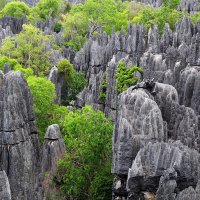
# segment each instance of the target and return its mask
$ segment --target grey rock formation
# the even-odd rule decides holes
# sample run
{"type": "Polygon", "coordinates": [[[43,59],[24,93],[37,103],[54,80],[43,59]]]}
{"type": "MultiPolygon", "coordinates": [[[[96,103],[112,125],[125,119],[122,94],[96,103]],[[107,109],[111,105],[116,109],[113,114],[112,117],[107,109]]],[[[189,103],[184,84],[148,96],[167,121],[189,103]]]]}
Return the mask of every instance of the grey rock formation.
{"type": "Polygon", "coordinates": [[[10,71],[11,71],[9,63],[5,63],[4,66],[4,74],[6,74],[10,71]]]}
{"type": "Polygon", "coordinates": [[[159,187],[157,191],[156,200],[174,200],[176,196],[175,192],[174,194],[175,189],[177,186],[176,180],[177,178],[177,172],[173,169],[175,168],[170,168],[166,170],[163,175],[160,179],[159,183],[159,187]]]}
{"type": "MultiPolygon", "coordinates": [[[[156,192],[156,183],[158,187],[159,178],[164,174],[164,170],[171,169],[169,168],[174,168],[177,173],[177,186],[181,191],[189,186],[196,186],[199,178],[199,164],[200,155],[197,151],[189,149],[189,148],[183,145],[178,141],[174,143],[151,143],[151,142],[139,151],[128,173],[128,177],[127,186],[129,192],[134,192],[135,188],[138,190],[138,187],[146,187],[143,189],[147,189],[156,192]],[[138,177],[142,178],[142,182],[138,182],[138,184],[145,184],[143,185],[133,185],[132,182],[136,183],[135,181],[138,177]]],[[[162,184],[162,178],[161,181],[162,184]]]]}
{"type": "Polygon", "coordinates": [[[54,66],[51,70],[49,75],[48,78],[52,83],[54,83],[56,91],[56,96],[57,98],[55,99],[55,103],[60,104],[61,104],[61,89],[62,85],[60,83],[58,79],[59,79],[58,74],[58,70],[56,66],[54,66]]]}
{"type": "Polygon", "coordinates": [[[136,2],[140,2],[148,4],[150,4],[154,7],[160,7],[162,4],[162,0],[136,0],[136,2]]]}
{"type": "Polygon", "coordinates": [[[13,36],[13,32],[11,31],[10,26],[6,26],[4,29],[0,24],[0,48],[2,44],[2,40],[6,37],[11,36],[13,36]]]}
{"type": "Polygon", "coordinates": [[[5,171],[0,171],[0,199],[3,200],[11,200],[11,195],[10,186],[7,175],[6,175],[5,171]]]}
{"type": "Polygon", "coordinates": [[[199,11],[200,11],[200,9],[199,0],[181,0],[181,2],[178,8],[178,10],[186,11],[187,12],[193,14],[199,11]]]}
{"type": "Polygon", "coordinates": [[[16,199],[39,199],[39,178],[38,174],[39,158],[39,146],[36,128],[34,123],[35,117],[33,112],[32,99],[31,94],[26,81],[23,76],[20,72],[12,72],[12,71],[1,77],[0,86],[0,110],[1,108],[0,125],[1,128],[0,133],[0,139],[1,143],[0,154],[0,168],[5,171],[8,177],[12,196],[16,199]]]}
{"type": "Polygon", "coordinates": [[[112,172],[117,175],[113,188],[114,194],[113,199],[122,198],[123,194],[125,199],[140,199],[149,197],[160,199],[166,198],[170,199],[183,198],[187,199],[187,193],[196,195],[196,191],[189,186],[195,188],[199,177],[199,167],[200,135],[199,80],[200,74],[199,61],[200,51],[199,47],[200,41],[200,31],[198,24],[194,25],[189,18],[184,17],[181,21],[177,23],[173,32],[166,23],[162,36],[160,34],[157,26],[151,27],[148,32],[141,26],[133,26],[129,25],[127,35],[122,31],[118,33],[113,32],[109,38],[105,33],[100,37],[96,37],[89,40],[85,45],[76,55],[74,60],[74,64],[77,70],[83,71],[88,79],[89,84],[87,88],[79,95],[75,104],[81,107],[87,104],[92,105],[95,109],[99,109],[103,110],[107,117],[111,117],[115,125],[113,136],[113,161],[112,172]],[[119,95],[116,90],[116,71],[120,60],[123,59],[128,67],[136,64],[144,69],[144,79],[150,79],[154,78],[156,82],[154,89],[131,87],[126,91],[119,95]],[[101,84],[104,78],[107,82],[105,102],[99,100],[99,96],[101,91],[101,84]],[[174,164],[175,160],[181,163],[178,168],[174,164]],[[142,152],[145,151],[143,158],[140,157],[138,152],[142,152]],[[126,184],[129,168],[134,168],[129,174],[128,180],[126,184]],[[129,191],[128,198],[125,189],[127,185],[129,191]],[[144,151],[146,147],[156,149],[144,151]],[[144,167],[142,162],[147,162],[144,167]],[[181,156],[181,160],[177,159],[181,156]],[[151,172],[147,172],[149,168],[151,172]],[[121,187],[118,187],[120,182],[121,187]]]}
{"type": "Polygon", "coordinates": [[[62,158],[65,154],[66,149],[64,141],[61,136],[60,130],[58,125],[56,124],[52,124],[54,125],[49,126],[45,135],[45,141],[43,146],[42,165],[42,171],[44,174],[47,170],[49,172],[52,178],[56,177],[57,169],[57,161],[62,158]]]}
{"type": "Polygon", "coordinates": [[[114,132],[113,141],[113,173],[120,174],[127,174],[128,169],[131,165],[133,160],[137,154],[140,148],[144,147],[148,142],[153,141],[163,141],[165,137],[164,132],[163,120],[160,109],[154,100],[152,96],[141,89],[135,90],[134,91],[132,86],[131,88],[121,94],[119,102],[118,115],[114,132]]]}
{"type": "Polygon", "coordinates": [[[9,27],[13,34],[18,34],[22,29],[22,25],[28,21],[24,18],[22,19],[18,19],[14,17],[10,17],[6,16],[7,17],[2,17],[4,18],[0,19],[0,26],[5,29],[8,27],[9,27]]]}

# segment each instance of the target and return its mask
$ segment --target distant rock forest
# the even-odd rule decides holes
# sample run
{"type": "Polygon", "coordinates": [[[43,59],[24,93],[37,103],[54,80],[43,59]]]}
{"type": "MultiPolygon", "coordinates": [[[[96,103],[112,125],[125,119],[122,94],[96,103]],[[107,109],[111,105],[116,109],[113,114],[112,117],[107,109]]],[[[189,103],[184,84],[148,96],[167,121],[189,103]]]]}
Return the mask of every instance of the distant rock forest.
{"type": "Polygon", "coordinates": [[[0,200],[200,200],[200,0],[135,0],[131,1],[111,0],[0,0],[0,189],[0,200]]]}

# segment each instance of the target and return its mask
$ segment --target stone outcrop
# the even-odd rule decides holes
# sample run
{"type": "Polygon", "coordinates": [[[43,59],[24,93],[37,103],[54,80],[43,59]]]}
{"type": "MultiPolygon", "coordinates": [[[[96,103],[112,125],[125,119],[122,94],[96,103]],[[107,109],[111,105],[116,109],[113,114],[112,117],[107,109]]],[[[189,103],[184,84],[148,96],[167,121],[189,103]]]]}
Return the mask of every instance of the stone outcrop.
{"type": "MultiPolygon", "coordinates": [[[[24,18],[20,19],[13,17],[6,16],[1,19],[0,20],[0,26],[5,29],[9,29],[11,30],[13,34],[18,34],[22,29],[22,25],[28,21],[24,18]]],[[[7,36],[9,36],[8,34],[7,36]]]]}
{"type": "Polygon", "coordinates": [[[62,158],[65,154],[66,149],[64,141],[62,138],[59,127],[57,124],[52,124],[54,125],[49,126],[45,135],[45,141],[43,145],[42,165],[42,171],[43,173],[48,171],[52,177],[56,176],[57,165],[57,161],[62,158]]]}
{"type": "Polygon", "coordinates": [[[32,97],[26,81],[23,76],[21,72],[12,72],[12,71],[4,75],[1,73],[0,86],[0,110],[1,108],[0,125],[1,128],[0,133],[0,139],[1,143],[0,154],[0,168],[6,172],[10,184],[11,194],[16,199],[38,199],[39,191],[39,179],[38,175],[39,157],[39,143],[37,135],[37,132],[34,121],[35,119],[33,108],[32,97]]]}
{"type": "Polygon", "coordinates": [[[49,126],[45,135],[45,141],[42,147],[38,139],[37,130],[35,124],[35,117],[33,109],[33,102],[31,94],[26,81],[21,72],[8,71],[6,74],[0,74],[0,107],[2,115],[0,117],[0,169],[3,171],[0,171],[0,199],[5,200],[13,199],[28,200],[41,200],[46,192],[44,184],[46,171],[50,174],[50,178],[57,181],[61,179],[57,173],[57,161],[65,155],[66,148],[60,132],[59,126],[56,124],[49,126]]]}
{"type": "Polygon", "coordinates": [[[0,199],[3,200],[11,200],[11,195],[10,186],[7,175],[6,175],[5,171],[0,171],[0,199]]]}
{"type": "Polygon", "coordinates": [[[161,36],[157,26],[153,26],[147,31],[143,26],[135,25],[133,26],[129,25],[127,35],[122,29],[120,33],[113,32],[110,37],[104,33],[99,37],[91,38],[76,55],[74,60],[74,64],[77,70],[83,71],[88,79],[89,85],[78,96],[75,104],[79,107],[89,104],[95,108],[104,111],[105,115],[112,118],[115,125],[113,136],[113,159],[112,172],[117,175],[113,185],[113,199],[160,199],[189,199],[189,193],[194,199],[198,197],[199,185],[198,187],[199,174],[200,130],[199,121],[200,117],[199,100],[199,58],[200,54],[199,43],[199,39],[200,31],[199,24],[192,24],[191,20],[185,17],[181,21],[177,23],[174,31],[172,31],[167,23],[161,36]],[[124,60],[125,64],[130,67],[136,64],[144,69],[144,79],[154,79],[157,83],[150,89],[143,87],[131,87],[120,95],[116,92],[116,70],[120,60],[124,60]],[[104,101],[100,100],[101,84],[106,79],[106,92],[104,101]],[[144,156],[140,156],[142,151],[144,156]]]}

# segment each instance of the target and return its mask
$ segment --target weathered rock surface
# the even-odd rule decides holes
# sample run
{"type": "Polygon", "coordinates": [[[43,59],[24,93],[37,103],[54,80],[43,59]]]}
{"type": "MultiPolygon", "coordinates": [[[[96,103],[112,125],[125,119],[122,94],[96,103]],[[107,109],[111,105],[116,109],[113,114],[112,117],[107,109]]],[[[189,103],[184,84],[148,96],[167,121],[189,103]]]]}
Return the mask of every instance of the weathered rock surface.
{"type": "Polygon", "coordinates": [[[0,199],[3,200],[11,200],[11,195],[10,186],[7,175],[6,175],[5,171],[0,171],[0,199]]]}
{"type": "Polygon", "coordinates": [[[39,199],[39,179],[38,175],[39,157],[39,146],[36,128],[34,122],[35,118],[34,114],[33,109],[32,97],[26,81],[23,76],[20,72],[11,72],[1,76],[0,85],[0,107],[1,113],[0,120],[0,138],[1,142],[0,155],[0,168],[6,172],[10,184],[11,194],[16,199],[39,199]]]}
{"type": "MultiPolygon", "coordinates": [[[[11,30],[13,34],[18,34],[22,29],[22,25],[26,22],[28,21],[25,18],[21,19],[20,19],[13,17],[6,16],[1,19],[0,20],[0,26],[5,29],[7,28],[11,30]]],[[[7,36],[9,36],[8,34],[7,36]]]]}
{"type": "Polygon", "coordinates": [[[195,189],[199,178],[199,171],[200,131],[199,84],[200,70],[199,65],[200,47],[200,29],[198,24],[192,24],[191,20],[185,17],[181,21],[177,23],[173,32],[166,23],[162,36],[160,33],[157,26],[151,27],[147,33],[143,26],[133,26],[129,25],[127,35],[122,29],[120,33],[113,32],[110,37],[103,33],[101,37],[95,37],[89,40],[81,50],[75,55],[74,64],[77,70],[83,71],[88,79],[89,84],[87,88],[79,95],[75,104],[81,107],[87,104],[91,105],[96,109],[101,109],[109,118],[110,116],[115,124],[115,129],[113,135],[113,161],[112,172],[117,175],[113,189],[115,193],[113,199],[121,198],[136,199],[153,198],[162,199],[165,195],[165,199],[187,199],[187,192],[193,195],[195,200],[197,193],[195,189]],[[156,83],[153,89],[131,87],[126,91],[119,95],[116,90],[116,71],[119,61],[123,59],[128,67],[136,64],[144,69],[144,79],[155,79],[156,83]],[[106,97],[104,101],[99,99],[102,81],[106,78],[107,83],[106,92],[106,97]],[[126,182],[128,175],[129,168],[134,165],[133,173],[139,173],[126,182]],[[180,164],[181,168],[175,168],[174,163],[181,156],[180,164]],[[144,157],[140,159],[139,153],[145,150],[144,157]],[[149,149],[145,152],[146,147],[155,147],[154,151],[149,149]],[[130,190],[127,196],[125,186],[130,190]],[[144,168],[141,163],[146,161],[144,168]],[[152,172],[148,176],[148,169],[152,172]],[[151,171],[155,169],[155,173],[151,171]],[[121,189],[119,186],[120,181],[121,189]]]}
{"type": "Polygon", "coordinates": [[[56,124],[52,124],[54,125],[49,126],[45,135],[45,141],[43,146],[42,165],[42,171],[43,173],[48,171],[52,177],[56,176],[57,165],[57,161],[62,158],[65,154],[66,149],[64,141],[61,136],[60,130],[58,125],[56,124]]]}

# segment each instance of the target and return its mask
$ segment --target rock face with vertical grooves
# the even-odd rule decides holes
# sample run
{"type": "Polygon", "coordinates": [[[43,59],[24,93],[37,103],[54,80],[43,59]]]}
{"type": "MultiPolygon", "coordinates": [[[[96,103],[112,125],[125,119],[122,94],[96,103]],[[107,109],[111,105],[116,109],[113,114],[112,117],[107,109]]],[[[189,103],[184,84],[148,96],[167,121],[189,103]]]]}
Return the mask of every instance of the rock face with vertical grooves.
{"type": "MultiPolygon", "coordinates": [[[[175,200],[184,199],[191,199],[188,194],[196,199],[199,191],[199,171],[200,133],[199,82],[200,75],[199,60],[200,53],[199,42],[200,31],[199,23],[193,24],[189,18],[185,17],[177,23],[174,31],[172,31],[167,23],[161,36],[157,26],[153,26],[147,31],[143,26],[135,25],[133,26],[129,25],[127,35],[122,29],[120,33],[113,32],[109,38],[104,32],[100,37],[91,38],[76,55],[74,60],[74,64],[77,70],[83,71],[88,79],[89,85],[78,97],[76,102],[79,107],[89,104],[95,108],[104,111],[105,115],[112,118],[115,125],[113,136],[113,161],[112,172],[117,175],[117,179],[115,179],[113,189],[113,199],[117,199],[121,198],[138,200],[143,198],[152,198],[161,200],[162,198],[175,200]],[[120,95],[116,90],[116,71],[120,60],[124,60],[125,64],[130,67],[136,64],[144,69],[144,79],[150,79],[154,78],[155,84],[152,89],[144,88],[131,87],[120,95]],[[104,101],[100,101],[101,83],[106,78],[107,87],[104,101]],[[180,160],[176,159],[181,163],[177,168],[175,160],[175,156],[179,156],[180,160]],[[144,157],[140,156],[141,152],[144,152],[144,157]]],[[[190,7],[192,13],[192,6],[196,1],[183,5],[185,0],[181,0],[181,6],[190,7]]]]}
{"type": "Polygon", "coordinates": [[[54,125],[49,126],[45,135],[45,141],[43,146],[42,165],[42,171],[43,173],[47,171],[49,171],[51,176],[53,177],[56,176],[57,163],[58,159],[62,159],[65,154],[66,149],[64,141],[61,135],[59,126],[56,124],[52,124],[54,125]]]}
{"type": "Polygon", "coordinates": [[[39,178],[38,174],[39,166],[39,146],[36,128],[34,122],[35,118],[34,114],[33,109],[32,97],[26,81],[23,76],[21,72],[13,72],[11,71],[5,75],[1,74],[0,87],[0,110],[1,108],[0,125],[1,128],[0,133],[0,139],[1,143],[0,154],[0,168],[6,172],[10,184],[11,194],[16,199],[37,199],[39,194],[39,178]]]}
{"type": "Polygon", "coordinates": [[[10,186],[7,175],[6,175],[5,171],[0,171],[0,199],[3,200],[11,200],[11,195],[10,186]]]}

